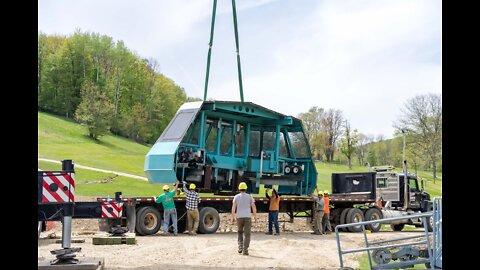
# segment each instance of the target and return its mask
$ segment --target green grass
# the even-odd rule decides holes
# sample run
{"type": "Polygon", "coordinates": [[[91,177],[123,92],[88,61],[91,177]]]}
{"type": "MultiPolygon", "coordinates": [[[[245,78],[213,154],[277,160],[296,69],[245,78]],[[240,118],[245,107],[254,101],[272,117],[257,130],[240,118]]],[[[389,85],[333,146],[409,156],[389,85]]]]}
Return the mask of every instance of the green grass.
{"type": "MultiPolygon", "coordinates": [[[[359,263],[359,266],[354,270],[370,270],[370,266],[367,253],[365,251],[364,253],[360,255],[360,254],[354,257],[359,263]]],[[[424,264],[418,264],[411,268],[402,268],[403,269],[427,269],[424,264]]],[[[372,257],[372,263],[374,266],[376,265],[372,257]]],[[[399,268],[393,268],[397,270],[401,268],[399,268]]],[[[394,262],[398,262],[398,259],[397,261],[394,262]]]]}
{"type": "MultiPolygon", "coordinates": [[[[115,192],[120,191],[124,197],[156,196],[160,194],[161,190],[161,186],[152,184],[148,182],[136,179],[120,176],[113,174],[93,171],[84,169],[76,168],[75,171],[75,181],[76,185],[75,194],[80,196],[105,197],[109,194],[112,198],[115,192]]],[[[61,171],[61,165],[59,164],[41,161],[38,161],[38,167],[43,170],[48,170],[61,171]]]]}
{"type": "Polygon", "coordinates": [[[143,170],[144,158],[151,147],[136,143],[133,141],[118,136],[110,135],[101,136],[99,140],[93,140],[87,136],[87,128],[76,123],[69,119],[45,113],[38,112],[38,157],[58,160],[67,159],[71,159],[79,164],[99,168],[133,174],[141,176],[145,176],[143,170]]]}

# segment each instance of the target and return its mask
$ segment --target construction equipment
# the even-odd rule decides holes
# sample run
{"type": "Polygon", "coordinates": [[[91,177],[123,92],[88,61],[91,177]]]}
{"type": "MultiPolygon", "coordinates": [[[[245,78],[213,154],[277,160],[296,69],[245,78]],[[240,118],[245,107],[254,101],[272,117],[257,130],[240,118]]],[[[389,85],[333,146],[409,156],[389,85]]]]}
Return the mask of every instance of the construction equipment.
{"type": "MultiPolygon", "coordinates": [[[[375,172],[343,173],[336,173],[332,174],[332,193],[330,196],[333,208],[330,217],[332,226],[364,221],[374,220],[383,218],[404,217],[406,218],[396,220],[389,223],[394,231],[401,231],[405,224],[414,225],[418,227],[424,226],[422,219],[412,217],[413,214],[424,213],[432,210],[433,205],[429,194],[419,187],[417,178],[414,174],[407,173],[407,183],[405,183],[405,174],[391,171],[394,167],[374,167],[375,172]],[[383,201],[382,207],[375,203],[377,199],[383,201]],[[407,197],[404,193],[404,186],[407,185],[407,197]],[[404,198],[409,198],[406,203],[404,198]]],[[[367,225],[368,229],[374,232],[379,231],[381,227],[379,223],[367,225]]],[[[428,231],[432,231],[432,217],[429,217],[427,224],[428,231]]],[[[347,228],[351,231],[360,231],[360,226],[347,228]]]]}

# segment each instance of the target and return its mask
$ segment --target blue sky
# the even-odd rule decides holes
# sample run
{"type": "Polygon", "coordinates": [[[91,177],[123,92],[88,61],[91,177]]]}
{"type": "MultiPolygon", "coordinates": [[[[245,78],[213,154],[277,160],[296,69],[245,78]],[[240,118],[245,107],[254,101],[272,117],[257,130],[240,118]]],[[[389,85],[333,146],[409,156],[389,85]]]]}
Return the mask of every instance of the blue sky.
{"type": "MultiPolygon", "coordinates": [[[[400,116],[400,109],[408,98],[427,93],[442,93],[441,42],[441,0],[399,0],[395,1],[369,0],[236,0],[240,40],[240,50],[245,100],[253,102],[285,114],[294,115],[308,110],[312,106],[341,109],[353,127],[366,134],[383,135],[387,138],[393,137],[393,122],[400,116]]],[[[160,64],[159,70],[185,89],[188,95],[202,98],[213,0],[134,0],[43,0],[38,2],[39,31],[49,34],[72,34],[76,28],[108,35],[117,40],[123,40],[128,47],[143,58],[155,58],[160,64]]],[[[230,0],[218,0],[208,97],[219,100],[239,100],[233,25],[230,0]]]]}

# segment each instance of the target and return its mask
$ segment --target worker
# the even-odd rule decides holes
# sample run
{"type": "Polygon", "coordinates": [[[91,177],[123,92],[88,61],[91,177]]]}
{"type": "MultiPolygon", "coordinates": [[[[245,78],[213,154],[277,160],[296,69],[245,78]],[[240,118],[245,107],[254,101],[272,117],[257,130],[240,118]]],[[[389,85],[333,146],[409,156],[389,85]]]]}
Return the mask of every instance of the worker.
{"type": "Polygon", "coordinates": [[[322,221],[322,225],[323,231],[324,233],[329,234],[333,231],[332,230],[329,217],[330,212],[329,205],[329,197],[328,190],[325,190],[323,193],[324,201],[325,205],[324,214],[322,221]]]}
{"type": "Polygon", "coordinates": [[[318,192],[318,196],[313,195],[312,193],[312,197],[315,201],[316,202],[314,208],[314,232],[311,234],[319,235],[323,234],[322,225],[322,219],[324,214],[325,204],[322,192],[318,192]]]}
{"type": "Polygon", "coordinates": [[[174,202],[174,197],[177,192],[178,188],[179,181],[176,181],[175,186],[175,191],[170,191],[169,185],[164,185],[163,188],[164,194],[160,195],[156,200],[157,203],[162,203],[164,211],[163,230],[163,235],[168,235],[169,222],[171,217],[173,225],[174,231],[174,236],[178,236],[177,217],[177,213],[174,202]]]}
{"type": "Polygon", "coordinates": [[[280,197],[275,189],[273,187],[272,191],[272,195],[271,198],[268,194],[268,189],[266,189],[265,194],[267,199],[269,199],[269,205],[268,226],[268,230],[267,235],[272,235],[273,231],[273,224],[275,227],[275,231],[276,231],[274,235],[280,235],[279,229],[278,218],[279,207],[280,197]]]}
{"type": "Polygon", "coordinates": [[[253,212],[254,221],[256,222],[256,213],[257,211],[253,197],[250,194],[246,193],[247,188],[247,184],[245,182],[241,182],[238,187],[240,193],[234,196],[232,208],[231,210],[232,214],[232,224],[237,220],[238,235],[238,253],[245,255],[249,255],[248,250],[250,242],[251,224],[251,217],[253,212]]]}
{"type": "Polygon", "coordinates": [[[383,202],[383,197],[382,197],[379,195],[377,195],[376,200],[376,204],[379,209],[382,209],[383,207],[382,200],[383,202]]]}
{"type": "Polygon", "coordinates": [[[198,228],[199,220],[199,216],[198,205],[201,199],[200,200],[199,194],[195,191],[196,185],[193,183],[190,184],[188,190],[185,182],[183,182],[183,189],[186,195],[187,220],[187,226],[189,235],[196,235],[196,232],[198,228]]]}

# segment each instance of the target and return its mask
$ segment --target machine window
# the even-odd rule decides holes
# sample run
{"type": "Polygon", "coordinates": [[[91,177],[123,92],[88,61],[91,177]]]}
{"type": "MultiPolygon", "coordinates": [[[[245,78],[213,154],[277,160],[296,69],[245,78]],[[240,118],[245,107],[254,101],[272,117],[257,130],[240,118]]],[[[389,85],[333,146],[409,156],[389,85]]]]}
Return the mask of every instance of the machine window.
{"type": "Polygon", "coordinates": [[[310,158],[311,156],[307,145],[305,135],[301,132],[289,132],[289,135],[295,155],[296,158],[310,158]]]}
{"type": "Polygon", "coordinates": [[[275,150],[275,132],[270,132],[267,131],[263,132],[263,150],[275,150]]]}
{"type": "Polygon", "coordinates": [[[279,156],[286,157],[290,157],[285,139],[285,134],[283,133],[279,133],[281,134],[280,137],[279,154],[279,156]]]}
{"type": "Polygon", "coordinates": [[[416,179],[409,179],[409,186],[411,191],[418,191],[417,183],[416,179]]]}
{"type": "Polygon", "coordinates": [[[216,144],[217,132],[218,130],[216,126],[216,122],[212,122],[214,123],[209,123],[206,128],[207,132],[211,125],[212,126],[211,130],[206,139],[205,147],[208,153],[209,152],[214,152],[216,149],[216,144]]]}
{"type": "Polygon", "coordinates": [[[236,137],[235,142],[236,142],[235,149],[235,156],[243,156],[245,153],[245,130],[243,125],[240,125],[240,130],[236,133],[236,137]]]}
{"type": "Polygon", "coordinates": [[[175,118],[166,129],[163,133],[159,140],[160,141],[173,141],[182,139],[183,136],[189,127],[192,121],[192,120],[196,113],[196,111],[180,111],[175,117],[175,118]]]}
{"type": "Polygon", "coordinates": [[[232,127],[230,126],[223,126],[222,131],[221,143],[220,150],[220,154],[223,155],[230,155],[231,151],[231,147],[232,131],[232,127]]]}
{"type": "Polygon", "coordinates": [[[377,188],[386,188],[387,186],[387,178],[377,178],[377,188]]]}
{"type": "Polygon", "coordinates": [[[256,130],[251,130],[250,133],[249,153],[249,156],[256,157],[258,157],[260,153],[260,131],[256,130]]]}

